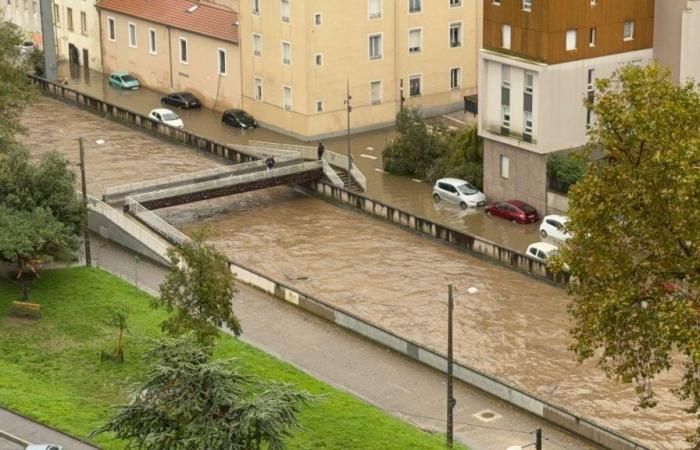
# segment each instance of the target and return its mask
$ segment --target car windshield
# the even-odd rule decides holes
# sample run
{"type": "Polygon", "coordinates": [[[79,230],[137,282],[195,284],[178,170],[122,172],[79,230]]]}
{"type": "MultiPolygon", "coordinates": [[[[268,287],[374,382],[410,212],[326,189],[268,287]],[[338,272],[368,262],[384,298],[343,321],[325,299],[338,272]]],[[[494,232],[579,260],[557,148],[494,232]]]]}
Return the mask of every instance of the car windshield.
{"type": "Polygon", "coordinates": [[[162,116],[163,120],[176,120],[180,118],[175,114],[171,112],[165,112],[167,113],[163,113],[162,116]]]}
{"type": "Polygon", "coordinates": [[[126,74],[128,75],[122,75],[121,77],[122,81],[128,82],[131,81],[136,81],[134,77],[130,75],[126,74]]]}
{"type": "Polygon", "coordinates": [[[186,100],[188,101],[192,101],[196,100],[194,96],[190,94],[182,94],[181,97],[186,100]]]}
{"type": "Polygon", "coordinates": [[[239,119],[252,120],[252,116],[245,112],[238,112],[237,115],[239,119]]]}
{"type": "Polygon", "coordinates": [[[524,205],[519,209],[521,209],[527,214],[531,214],[536,212],[536,210],[530,206],[528,205],[524,205]]]}
{"type": "Polygon", "coordinates": [[[457,187],[460,193],[467,195],[471,195],[475,194],[479,191],[469,183],[465,183],[457,187]]]}

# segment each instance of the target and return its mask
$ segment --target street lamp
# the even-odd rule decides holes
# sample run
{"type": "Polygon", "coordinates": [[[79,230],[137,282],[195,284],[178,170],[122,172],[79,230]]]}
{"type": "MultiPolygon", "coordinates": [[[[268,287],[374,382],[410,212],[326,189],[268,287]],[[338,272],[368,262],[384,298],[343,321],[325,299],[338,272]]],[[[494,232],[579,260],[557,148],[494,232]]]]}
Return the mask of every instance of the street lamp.
{"type": "MultiPolygon", "coordinates": [[[[451,283],[448,287],[448,337],[447,360],[447,448],[453,448],[453,411],[456,401],[453,395],[453,311],[454,307],[453,290],[453,286],[451,283]]],[[[478,293],[477,287],[469,287],[466,292],[472,295],[478,293]]]]}
{"type": "MultiPolygon", "coordinates": [[[[85,171],[85,163],[84,140],[81,136],[79,139],[78,137],[79,145],[79,151],[80,161],[79,165],[81,172],[81,185],[82,195],[83,217],[84,247],[85,245],[85,263],[87,267],[90,267],[92,262],[90,246],[87,198],[87,191],[85,171]]],[[[104,140],[100,139],[96,141],[97,146],[104,144],[104,140]]]]}

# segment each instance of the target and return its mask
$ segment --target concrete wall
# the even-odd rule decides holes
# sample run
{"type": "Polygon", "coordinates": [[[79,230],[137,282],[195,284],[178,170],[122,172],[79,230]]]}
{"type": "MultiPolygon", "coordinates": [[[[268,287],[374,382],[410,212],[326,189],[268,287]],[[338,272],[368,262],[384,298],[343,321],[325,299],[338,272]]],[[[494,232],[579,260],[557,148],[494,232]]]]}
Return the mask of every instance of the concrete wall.
{"type": "Polygon", "coordinates": [[[675,81],[680,81],[690,78],[700,80],[700,34],[700,0],[661,0],[656,2],[654,46],[654,58],[660,63],[666,66],[671,70],[672,76],[675,81]]]}
{"type": "Polygon", "coordinates": [[[69,60],[69,44],[76,46],[79,52],[79,64],[98,71],[102,71],[99,16],[95,4],[95,0],[54,0],[54,12],[59,11],[59,17],[54,19],[59,59],[69,60]],[[72,9],[73,29],[69,30],[67,21],[68,8],[72,9]],[[86,29],[82,30],[81,13],[85,13],[86,21],[86,29]],[[84,61],[83,50],[88,50],[88,61],[84,61]]]}

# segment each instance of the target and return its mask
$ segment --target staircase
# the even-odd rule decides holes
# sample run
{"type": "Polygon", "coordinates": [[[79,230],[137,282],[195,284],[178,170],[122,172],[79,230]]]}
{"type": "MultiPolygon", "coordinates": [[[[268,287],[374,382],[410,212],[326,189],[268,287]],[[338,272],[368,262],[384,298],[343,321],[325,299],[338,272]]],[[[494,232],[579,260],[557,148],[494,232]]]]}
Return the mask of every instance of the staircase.
{"type": "Polygon", "coordinates": [[[348,171],[335,167],[332,168],[343,182],[346,190],[357,192],[363,192],[362,188],[350,177],[348,171]]]}

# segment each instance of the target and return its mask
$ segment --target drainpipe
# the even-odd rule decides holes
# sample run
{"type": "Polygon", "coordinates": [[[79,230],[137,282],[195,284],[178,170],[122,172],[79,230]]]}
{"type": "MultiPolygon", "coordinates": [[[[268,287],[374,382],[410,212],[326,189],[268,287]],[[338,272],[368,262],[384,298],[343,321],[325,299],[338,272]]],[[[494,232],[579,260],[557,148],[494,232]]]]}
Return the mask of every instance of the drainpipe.
{"type": "Polygon", "coordinates": [[[40,0],[40,14],[43,46],[45,71],[44,77],[49,80],[55,81],[57,77],[57,66],[56,43],[53,22],[53,5],[51,0],[40,0]]]}
{"type": "Polygon", "coordinates": [[[168,26],[167,28],[168,32],[168,44],[169,56],[170,78],[170,92],[173,92],[174,87],[173,74],[172,52],[171,30],[172,29],[168,26]]]}
{"type": "Polygon", "coordinates": [[[100,64],[99,64],[101,73],[104,69],[104,58],[103,35],[103,31],[101,17],[101,9],[97,7],[98,15],[98,26],[100,50],[100,64]]]}

